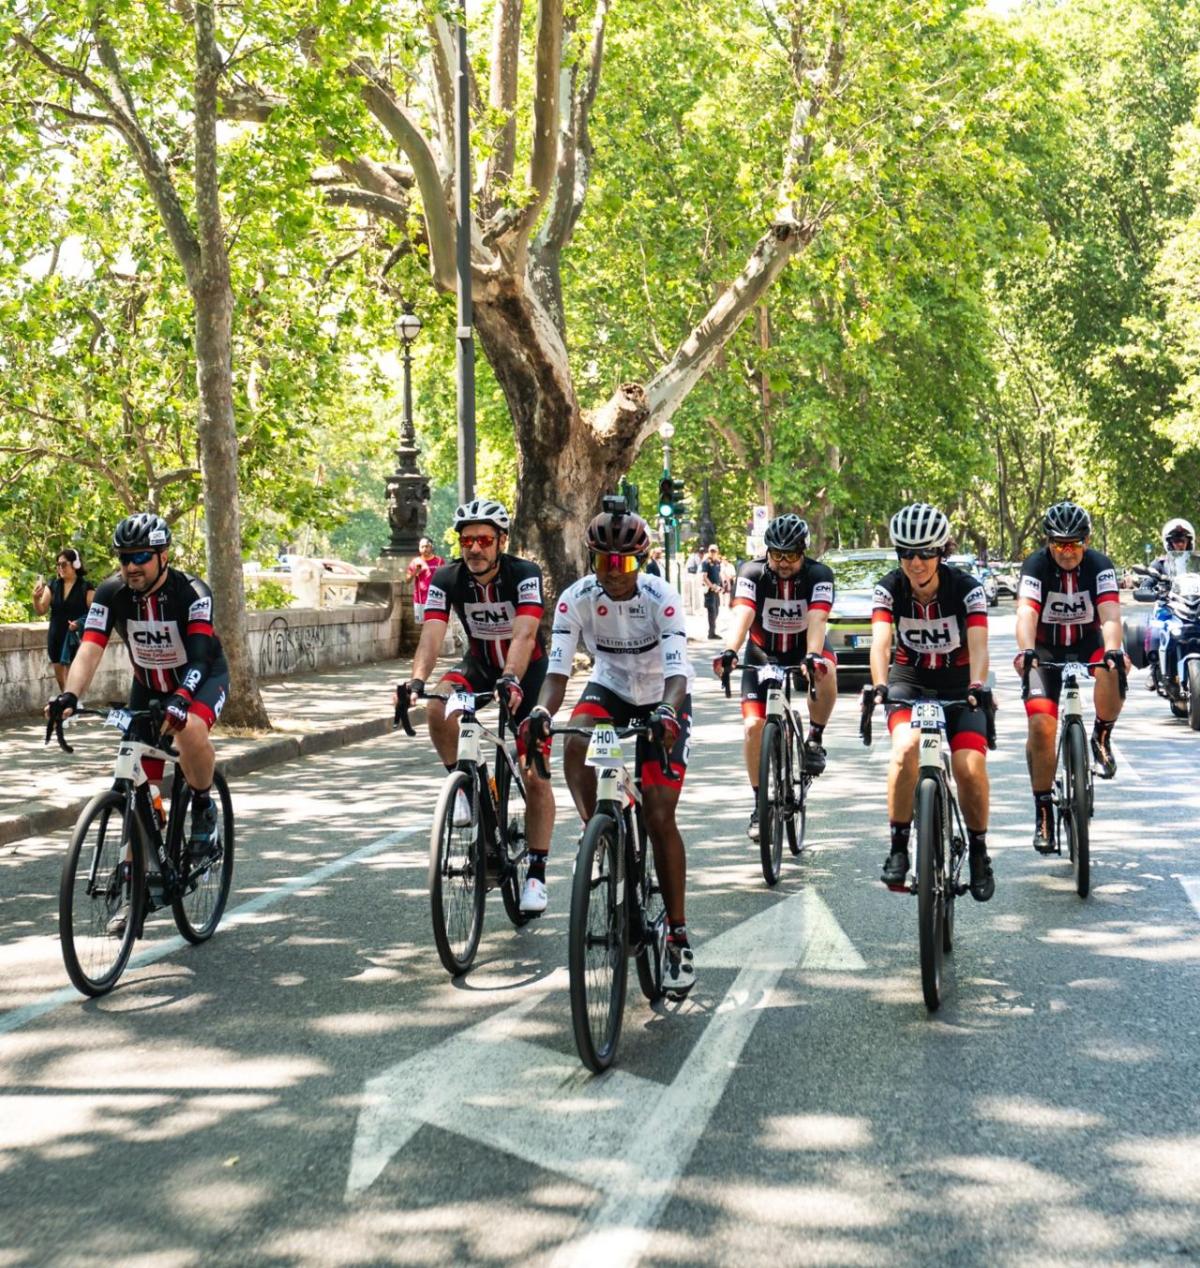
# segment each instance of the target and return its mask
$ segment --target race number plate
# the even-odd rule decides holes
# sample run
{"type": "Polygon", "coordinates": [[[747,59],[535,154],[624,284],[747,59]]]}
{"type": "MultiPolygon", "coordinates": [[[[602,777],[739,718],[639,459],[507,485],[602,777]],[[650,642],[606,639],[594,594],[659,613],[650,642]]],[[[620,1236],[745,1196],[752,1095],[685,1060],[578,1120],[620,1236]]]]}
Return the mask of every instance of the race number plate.
{"type": "Polygon", "coordinates": [[[586,759],[587,764],[595,766],[617,766],[623,764],[621,745],[614,727],[601,724],[593,728],[589,742],[586,759]]]}
{"type": "Polygon", "coordinates": [[[759,668],[758,673],[759,682],[764,684],[766,683],[783,684],[785,673],[784,667],[776,664],[769,664],[759,668]]]}
{"type": "Polygon", "coordinates": [[[123,709],[112,709],[108,713],[103,724],[122,731],[128,727],[132,720],[130,713],[123,709]]]}
{"type": "Polygon", "coordinates": [[[939,726],[944,724],[944,717],[942,706],[936,701],[916,701],[912,708],[912,722],[917,725],[930,726],[928,725],[939,726]]]}
{"type": "Polygon", "coordinates": [[[449,716],[458,712],[474,712],[475,703],[473,694],[459,691],[454,691],[447,700],[444,715],[449,716]]]}

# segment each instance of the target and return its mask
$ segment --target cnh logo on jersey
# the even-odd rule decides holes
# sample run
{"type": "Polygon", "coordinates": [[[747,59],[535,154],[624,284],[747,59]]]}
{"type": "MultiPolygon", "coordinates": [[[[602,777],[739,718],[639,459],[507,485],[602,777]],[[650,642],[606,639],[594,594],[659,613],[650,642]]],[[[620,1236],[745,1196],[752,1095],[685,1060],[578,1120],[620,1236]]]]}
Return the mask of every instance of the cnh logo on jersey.
{"type": "Polygon", "coordinates": [[[917,653],[942,655],[955,650],[960,646],[958,623],[950,618],[919,619],[913,618],[901,618],[899,625],[899,635],[905,646],[917,653]]]}
{"type": "Polygon", "coordinates": [[[518,601],[522,603],[541,603],[541,584],[538,577],[530,577],[519,582],[517,588],[518,601]]]}
{"type": "Polygon", "coordinates": [[[1042,614],[1043,620],[1052,623],[1082,623],[1092,620],[1093,608],[1090,595],[1086,592],[1067,594],[1052,591],[1048,596],[1042,614]]]}
{"type": "Polygon", "coordinates": [[[85,623],[85,629],[93,629],[103,631],[107,626],[109,610],[107,606],[93,603],[89,610],[85,623]]]}
{"type": "Polygon", "coordinates": [[[772,632],[780,633],[799,632],[807,626],[808,607],[806,602],[801,599],[789,600],[769,599],[764,602],[762,612],[762,622],[765,628],[772,632]]]}
{"type": "Polygon", "coordinates": [[[487,640],[497,640],[511,637],[512,627],[515,616],[514,606],[508,603],[470,603],[464,605],[465,622],[472,635],[487,640]]]}

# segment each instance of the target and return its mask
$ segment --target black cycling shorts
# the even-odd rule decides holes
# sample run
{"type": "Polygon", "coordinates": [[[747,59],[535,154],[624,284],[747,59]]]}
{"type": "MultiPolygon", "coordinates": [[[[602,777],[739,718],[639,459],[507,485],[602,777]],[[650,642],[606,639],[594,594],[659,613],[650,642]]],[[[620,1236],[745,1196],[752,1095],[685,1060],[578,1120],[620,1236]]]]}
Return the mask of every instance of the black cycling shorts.
{"type": "MultiPolygon", "coordinates": [[[[608,688],[589,680],[571,714],[571,724],[581,724],[585,719],[610,721],[620,728],[648,721],[658,704],[635,705],[608,688]]],[[[689,693],[678,711],[680,733],[669,755],[669,763],[672,774],[669,779],[663,772],[657,750],[648,746],[646,741],[638,739],[638,755],[643,786],[663,785],[677,789],[681,787],[688,763],[690,743],[692,700],[689,693]]]]}
{"type": "MultiPolygon", "coordinates": [[[[200,685],[194,693],[188,712],[201,718],[210,730],[220,715],[227,700],[230,676],[226,662],[222,658],[219,664],[200,685]]],[[[152,690],[135,677],[129,695],[129,708],[136,711],[146,709],[152,701],[166,701],[173,693],[152,690]]]]}
{"type": "MultiPolygon", "coordinates": [[[[441,682],[480,693],[494,690],[501,673],[496,667],[487,665],[476,657],[467,655],[443,675],[441,682]]],[[[519,723],[525,718],[536,704],[548,668],[548,658],[542,657],[531,662],[520,682],[524,697],[512,720],[519,723]]]]}
{"type": "MultiPolygon", "coordinates": [[[[889,672],[888,683],[887,720],[889,731],[911,721],[911,704],[918,699],[963,700],[969,688],[969,676],[960,668],[945,670],[922,670],[912,666],[893,665],[889,672]]],[[[983,710],[955,704],[946,708],[946,734],[952,753],[964,749],[971,749],[987,753],[987,718],[983,710]]]]}

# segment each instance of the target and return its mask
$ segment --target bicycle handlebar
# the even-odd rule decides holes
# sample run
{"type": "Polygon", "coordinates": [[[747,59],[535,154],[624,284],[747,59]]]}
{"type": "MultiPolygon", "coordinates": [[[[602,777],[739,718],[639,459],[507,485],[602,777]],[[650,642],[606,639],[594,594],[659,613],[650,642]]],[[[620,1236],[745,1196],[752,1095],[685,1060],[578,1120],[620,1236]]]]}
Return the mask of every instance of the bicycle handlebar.
{"type": "MultiPolygon", "coordinates": [[[[494,698],[498,699],[500,718],[500,731],[502,735],[506,725],[511,721],[504,692],[498,695],[494,688],[483,692],[472,692],[466,691],[442,693],[421,691],[417,693],[418,699],[447,701],[455,694],[469,695],[473,697],[476,710],[484,706],[494,698]]],[[[397,683],[393,726],[400,725],[409,737],[417,735],[409,716],[412,703],[409,699],[409,692],[406,682],[397,683]]]]}
{"type": "MultiPolygon", "coordinates": [[[[65,724],[71,719],[82,719],[92,717],[107,718],[113,709],[118,709],[127,713],[131,722],[140,718],[150,718],[156,721],[161,721],[165,711],[164,702],[154,700],[147,708],[139,710],[131,710],[119,703],[112,705],[110,709],[100,709],[81,707],[75,708],[67,718],[61,715],[48,718],[45,732],[44,747],[48,746],[52,737],[56,739],[61,750],[71,755],[75,750],[66,740],[64,730],[65,724]]],[[[157,746],[165,752],[171,752],[171,737],[161,737],[157,746]]]]}
{"type": "MultiPolygon", "coordinates": [[[[648,723],[631,726],[614,728],[619,739],[636,736],[654,743],[653,729],[648,723]]],[[[549,769],[539,744],[535,743],[529,755],[537,775],[544,780],[550,779],[549,769]]],[[[579,726],[555,726],[551,724],[550,735],[573,735],[590,736],[594,728],[579,726]]],[[[664,744],[657,741],[660,768],[664,776],[671,777],[669,753],[664,744]]]]}
{"type": "Polygon", "coordinates": [[[1035,666],[1039,668],[1062,670],[1071,665],[1080,666],[1089,671],[1098,668],[1117,673],[1119,694],[1122,699],[1127,698],[1128,678],[1125,666],[1125,653],[1116,649],[1111,649],[1118,651],[1118,660],[1115,667],[1103,659],[1097,662],[1067,661],[1044,661],[1036,656],[1026,660],[1021,676],[1022,680],[1022,699],[1028,699],[1030,674],[1035,666]]]}
{"type": "MultiPolygon", "coordinates": [[[[878,702],[873,687],[869,686],[863,688],[860,724],[860,736],[865,746],[871,746],[873,730],[872,724],[874,708],[878,702]]],[[[997,745],[995,727],[995,707],[985,711],[986,738],[989,750],[995,750],[997,745]]],[[[943,709],[951,707],[964,707],[974,710],[982,710],[982,706],[968,698],[960,699],[947,699],[935,698],[935,702],[941,705],[943,709]]],[[[912,701],[894,701],[898,704],[903,703],[915,704],[919,702],[919,698],[912,701]]]]}

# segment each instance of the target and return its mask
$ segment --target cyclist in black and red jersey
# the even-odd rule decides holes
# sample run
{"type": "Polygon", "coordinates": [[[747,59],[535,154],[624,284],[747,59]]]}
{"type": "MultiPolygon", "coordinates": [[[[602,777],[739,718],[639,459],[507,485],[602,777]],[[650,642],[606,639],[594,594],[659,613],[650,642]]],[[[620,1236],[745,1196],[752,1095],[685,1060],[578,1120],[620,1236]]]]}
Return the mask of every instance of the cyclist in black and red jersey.
{"type": "MultiPolygon", "coordinates": [[[[522,722],[535,704],[546,673],[545,645],[538,628],[544,611],[542,572],[536,563],[505,553],[511,520],[503,504],[491,499],[477,498],[456,508],[453,526],[459,537],[461,556],[438,569],[433,575],[426,600],[421,636],[413,660],[412,677],[405,685],[413,701],[422,693],[443,645],[451,611],[459,615],[469,639],[467,654],[441,677],[439,686],[479,692],[503,690],[514,721],[522,722]]],[[[542,780],[529,780],[526,785],[529,870],[521,895],[521,911],[538,915],[546,908],[545,865],[554,818],[552,793],[542,780]]],[[[438,699],[428,700],[428,724],[432,743],[449,771],[457,759],[458,717],[446,717],[444,702],[438,699]]],[[[453,811],[456,827],[471,823],[471,808],[461,788],[453,811]]]]}
{"type": "MultiPolygon", "coordinates": [[[[739,570],[732,605],[732,622],[724,652],[712,660],[714,672],[720,677],[738,665],[738,650],[748,637],[742,680],[742,712],[744,723],[744,757],[751,787],[756,791],[768,684],[759,680],[759,669],[769,663],[790,666],[804,664],[816,684],[816,698],[811,702],[809,734],[806,741],[805,766],[812,775],[821,775],[827,762],[822,735],[837,698],[836,657],[827,641],[826,627],[834,596],[834,576],[829,567],[806,556],[810,526],[798,515],[790,513],[774,518],[765,532],[766,556],[743,564],[739,570]]],[[[759,838],[757,797],[746,829],[752,841],[759,838]]]]}
{"type": "Polygon", "coordinates": [[[90,684],[114,629],[126,643],[134,674],[128,707],[144,710],[152,699],[165,702],[164,730],[173,730],[181,770],[192,791],[192,820],[187,849],[197,863],[210,857],[216,845],[217,815],[210,794],[216,757],[209,734],[226,701],[230,674],[213,622],[212,594],[204,581],[168,565],[172,533],[166,521],[151,512],[130,515],[115,528],[113,542],[121,570],[98,586],[85,622],[81,645],[72,664],[64,691],[48,703],[45,712],[49,718],[70,717],[90,684]]]}
{"type": "Polygon", "coordinates": [[[914,794],[919,771],[916,740],[910,723],[912,702],[920,698],[967,700],[969,704],[946,707],[946,728],[954,777],[968,835],[971,894],[979,902],[991,899],[995,882],[985,843],[989,811],[989,785],[985,760],[993,702],[989,687],[987,597],[978,579],[944,562],[950,539],[950,522],[940,510],[922,502],[900,508],[889,523],[900,566],[878,581],[874,595],[870,665],[873,685],[864,689],[864,703],[885,702],[892,745],[887,794],[892,845],[880,879],[890,888],[906,891],[914,794]],[[894,641],[896,658],[889,668],[894,641]]]}
{"type": "MultiPolygon", "coordinates": [[[[1022,675],[1029,664],[1029,690],[1025,705],[1028,718],[1027,756],[1035,807],[1034,849],[1047,854],[1055,850],[1052,828],[1052,789],[1056,764],[1056,735],[1062,671],[1037,668],[1038,659],[1071,660],[1126,669],[1116,570],[1109,557],[1088,547],[1092,525],[1087,511],[1073,502],[1063,501],[1049,507],[1042,522],[1048,543],[1023,562],[1019,584],[1014,668],[1022,675]]],[[[1111,749],[1111,732],[1123,706],[1118,672],[1097,675],[1094,694],[1095,716],[1091,746],[1098,776],[1109,780],[1115,774],[1116,762],[1111,749]]]]}

